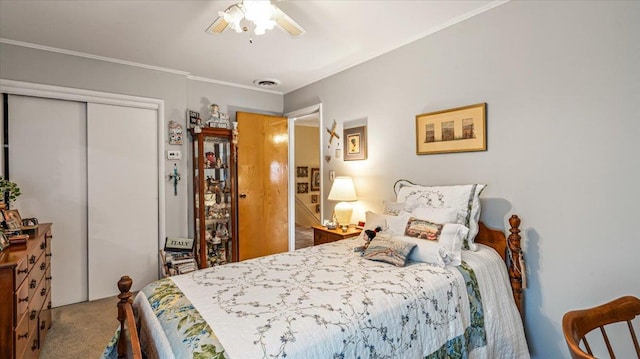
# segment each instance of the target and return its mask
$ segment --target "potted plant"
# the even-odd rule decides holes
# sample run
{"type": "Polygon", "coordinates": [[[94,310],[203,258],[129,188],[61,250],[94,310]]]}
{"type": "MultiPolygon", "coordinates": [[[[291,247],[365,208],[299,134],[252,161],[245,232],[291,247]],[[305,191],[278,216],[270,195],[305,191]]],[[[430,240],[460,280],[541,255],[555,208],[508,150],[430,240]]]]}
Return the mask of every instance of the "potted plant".
{"type": "Polygon", "coordinates": [[[1,201],[0,207],[9,208],[9,204],[17,199],[21,194],[20,189],[16,183],[5,179],[2,177],[0,177],[0,203],[1,201]]]}

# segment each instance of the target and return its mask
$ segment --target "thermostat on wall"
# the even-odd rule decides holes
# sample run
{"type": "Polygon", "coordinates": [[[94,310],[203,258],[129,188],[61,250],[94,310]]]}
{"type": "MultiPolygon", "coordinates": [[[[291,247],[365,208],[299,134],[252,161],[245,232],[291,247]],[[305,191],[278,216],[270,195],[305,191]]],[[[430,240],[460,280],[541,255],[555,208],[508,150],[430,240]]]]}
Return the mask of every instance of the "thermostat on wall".
{"type": "Polygon", "coordinates": [[[175,150],[168,150],[167,153],[167,159],[170,160],[180,160],[181,158],[181,151],[175,150]]]}

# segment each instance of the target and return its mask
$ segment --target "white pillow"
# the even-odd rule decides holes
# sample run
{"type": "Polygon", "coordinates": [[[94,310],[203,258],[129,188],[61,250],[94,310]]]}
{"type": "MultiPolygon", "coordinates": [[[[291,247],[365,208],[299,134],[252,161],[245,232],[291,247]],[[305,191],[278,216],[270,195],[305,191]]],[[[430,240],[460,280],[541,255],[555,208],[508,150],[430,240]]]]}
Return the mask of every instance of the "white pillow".
{"type": "Polygon", "coordinates": [[[365,230],[375,230],[376,227],[380,227],[384,231],[388,232],[392,235],[402,235],[408,220],[411,215],[408,213],[404,212],[397,216],[380,214],[369,211],[365,212],[366,219],[364,227],[361,233],[360,238],[364,241],[367,237],[365,230]]]}
{"type": "Polygon", "coordinates": [[[478,222],[480,217],[480,204],[479,195],[486,186],[483,184],[471,184],[467,185],[439,186],[404,185],[398,190],[397,201],[405,203],[405,210],[412,211],[416,208],[421,207],[444,208],[456,208],[459,212],[457,223],[461,224],[469,228],[469,232],[463,243],[463,249],[468,249],[477,250],[477,246],[473,245],[473,241],[478,232],[479,228],[478,222]]]}
{"type": "Polygon", "coordinates": [[[401,203],[384,200],[383,203],[383,213],[389,215],[397,215],[404,211],[405,209],[405,203],[401,203]]]}
{"type": "Polygon", "coordinates": [[[456,224],[448,223],[443,225],[441,232],[437,241],[423,239],[407,236],[396,236],[395,239],[410,243],[416,244],[416,246],[410,253],[408,258],[413,261],[428,263],[441,267],[449,266],[460,266],[462,261],[461,254],[463,238],[467,236],[469,229],[461,224],[456,224]]]}
{"type": "Polygon", "coordinates": [[[411,212],[412,216],[421,219],[440,224],[449,223],[457,223],[459,218],[459,211],[457,208],[443,207],[443,208],[425,207],[421,206],[416,208],[411,212]]]}

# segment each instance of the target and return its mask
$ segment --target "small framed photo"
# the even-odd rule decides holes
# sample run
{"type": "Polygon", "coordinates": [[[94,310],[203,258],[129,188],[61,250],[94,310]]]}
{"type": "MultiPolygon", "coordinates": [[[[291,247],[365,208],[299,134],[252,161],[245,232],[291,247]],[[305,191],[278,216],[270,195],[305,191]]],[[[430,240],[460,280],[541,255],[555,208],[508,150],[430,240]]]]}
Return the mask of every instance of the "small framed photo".
{"type": "Polygon", "coordinates": [[[361,127],[347,128],[344,129],[343,137],[344,141],[344,161],[363,160],[367,160],[367,149],[366,126],[359,126],[361,127]]]}
{"type": "Polygon", "coordinates": [[[8,238],[4,232],[2,231],[0,231],[0,252],[7,248],[10,244],[10,242],[8,238]]]}
{"type": "Polygon", "coordinates": [[[297,193],[308,193],[309,191],[309,184],[305,182],[303,183],[297,183],[297,193]]]}
{"type": "Polygon", "coordinates": [[[320,213],[320,204],[316,204],[315,208],[315,212],[318,213],[320,213]]]}
{"type": "Polygon", "coordinates": [[[5,225],[8,230],[13,231],[20,230],[22,226],[22,220],[18,210],[14,209],[15,210],[5,210],[3,213],[4,217],[5,225]]]}
{"type": "Polygon", "coordinates": [[[311,171],[311,191],[320,191],[320,169],[318,168],[312,168],[311,171]]]}
{"type": "Polygon", "coordinates": [[[297,173],[296,171],[297,177],[308,177],[308,167],[304,166],[298,166],[297,169],[297,173]]]}
{"type": "Polygon", "coordinates": [[[318,203],[319,197],[319,195],[317,194],[312,194],[311,197],[311,203],[318,203]]]}

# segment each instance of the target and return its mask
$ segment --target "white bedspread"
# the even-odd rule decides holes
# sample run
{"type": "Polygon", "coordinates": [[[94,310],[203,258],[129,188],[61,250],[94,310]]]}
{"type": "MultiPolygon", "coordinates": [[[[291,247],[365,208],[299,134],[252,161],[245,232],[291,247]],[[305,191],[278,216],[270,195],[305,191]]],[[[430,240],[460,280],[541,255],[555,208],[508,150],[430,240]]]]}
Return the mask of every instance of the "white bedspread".
{"type": "Polygon", "coordinates": [[[463,252],[463,259],[475,272],[482,302],[480,318],[471,315],[467,283],[458,268],[439,268],[420,263],[411,263],[403,268],[364,259],[352,251],[355,240],[344,240],[329,244],[208,269],[172,278],[211,328],[224,349],[226,358],[423,358],[444,347],[457,350],[459,340],[465,340],[465,333],[473,332],[468,354],[469,358],[529,358],[521,321],[512,298],[504,263],[493,250],[482,246],[478,252],[463,252]],[[479,338],[476,331],[470,331],[471,323],[483,319],[486,338],[479,338]]]}

